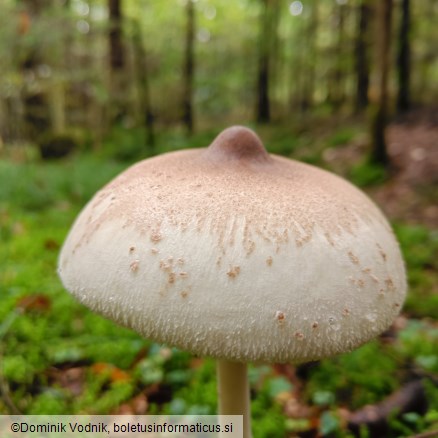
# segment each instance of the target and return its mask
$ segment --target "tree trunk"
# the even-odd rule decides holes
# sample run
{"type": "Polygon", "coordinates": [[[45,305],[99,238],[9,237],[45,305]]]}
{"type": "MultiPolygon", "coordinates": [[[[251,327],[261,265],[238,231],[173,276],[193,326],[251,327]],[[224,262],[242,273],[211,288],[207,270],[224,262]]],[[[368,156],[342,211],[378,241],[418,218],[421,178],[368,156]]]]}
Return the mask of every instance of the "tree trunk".
{"type": "MultiPolygon", "coordinates": [[[[41,91],[29,91],[25,85],[23,96],[24,120],[25,137],[33,141],[38,141],[41,136],[50,128],[50,112],[47,100],[47,96],[41,91]]],[[[37,46],[33,46],[22,56],[21,69],[22,73],[25,78],[25,83],[27,82],[26,78],[31,78],[36,76],[36,70],[42,62],[42,55],[37,46]]],[[[24,9],[22,12],[22,22],[28,23],[18,30],[23,35],[29,32],[33,21],[36,20],[41,13],[43,8],[42,2],[38,0],[25,0],[23,3],[24,9]]]]}
{"type": "Polygon", "coordinates": [[[270,0],[262,0],[262,8],[260,16],[259,56],[258,62],[257,85],[256,121],[259,123],[268,123],[271,117],[269,88],[270,86],[270,71],[271,31],[271,24],[272,18],[270,0]]]}
{"type": "Polygon", "coordinates": [[[344,89],[345,85],[344,56],[345,32],[346,4],[339,4],[337,7],[337,14],[338,18],[337,23],[338,38],[336,52],[335,69],[333,75],[333,79],[332,102],[335,107],[338,108],[342,105],[345,98],[345,93],[344,89]]]}
{"type": "Polygon", "coordinates": [[[311,109],[314,103],[315,80],[316,72],[316,66],[317,50],[316,46],[317,32],[319,21],[319,17],[318,0],[313,0],[310,5],[311,9],[311,14],[307,28],[305,41],[307,42],[307,47],[304,47],[304,51],[302,50],[303,57],[302,61],[305,67],[302,77],[302,89],[300,103],[300,108],[302,112],[306,112],[311,109]]]}
{"type": "Polygon", "coordinates": [[[108,4],[110,25],[108,37],[109,39],[109,55],[110,77],[110,117],[113,122],[120,122],[125,115],[126,111],[125,105],[126,85],[124,77],[125,59],[124,53],[122,29],[123,17],[121,7],[121,0],[108,0],[108,4]]]}
{"type": "Polygon", "coordinates": [[[141,114],[142,112],[142,121],[144,125],[146,133],[146,140],[145,145],[151,156],[153,153],[153,147],[155,142],[154,127],[154,122],[150,94],[149,76],[147,58],[147,54],[144,48],[139,21],[134,21],[134,27],[133,44],[135,52],[135,61],[139,87],[141,114]]]}
{"type": "MultiPolygon", "coordinates": [[[[52,77],[48,87],[48,102],[50,110],[50,116],[52,133],[55,135],[65,134],[67,126],[66,113],[66,89],[67,83],[63,74],[71,65],[67,65],[67,59],[70,47],[67,46],[67,41],[70,42],[62,33],[61,36],[53,41],[49,50],[44,54],[50,59],[50,63],[52,70],[52,77]]],[[[52,5],[55,16],[62,16],[62,9],[67,6],[56,2],[52,5]]],[[[63,19],[62,24],[67,28],[69,23],[63,19]]]]}
{"type": "Polygon", "coordinates": [[[402,0],[401,5],[401,21],[399,33],[399,49],[397,61],[398,71],[398,86],[397,109],[400,113],[408,111],[410,108],[410,61],[411,57],[410,42],[410,0],[402,0]]]}
{"type": "Polygon", "coordinates": [[[63,80],[59,78],[55,77],[52,81],[52,83],[49,89],[48,98],[49,102],[50,112],[51,127],[53,134],[57,135],[64,134],[66,130],[66,118],[65,109],[66,105],[65,98],[65,88],[63,80]]]}
{"type": "Polygon", "coordinates": [[[123,69],[124,65],[124,53],[122,39],[122,21],[121,0],[109,0],[108,6],[109,10],[110,27],[109,34],[110,58],[110,66],[113,71],[117,71],[123,69]]]}
{"type": "Polygon", "coordinates": [[[357,111],[363,111],[368,105],[369,101],[368,97],[369,79],[370,66],[369,63],[369,23],[371,12],[369,4],[369,0],[362,0],[358,8],[358,30],[355,47],[356,51],[356,104],[355,106],[357,111]]]}
{"type": "Polygon", "coordinates": [[[183,71],[184,82],[183,87],[184,87],[183,94],[183,122],[189,135],[193,134],[194,128],[193,99],[195,64],[194,54],[195,32],[196,23],[195,20],[195,6],[193,0],[187,0],[186,11],[187,16],[186,35],[185,55],[183,71]]]}
{"type": "Polygon", "coordinates": [[[390,66],[391,29],[393,4],[392,0],[377,0],[377,22],[378,28],[376,33],[377,39],[375,42],[377,50],[377,55],[378,97],[372,120],[371,132],[372,136],[372,147],[371,158],[374,162],[382,164],[386,166],[389,164],[389,158],[387,152],[387,145],[385,136],[388,114],[388,81],[390,66]]]}

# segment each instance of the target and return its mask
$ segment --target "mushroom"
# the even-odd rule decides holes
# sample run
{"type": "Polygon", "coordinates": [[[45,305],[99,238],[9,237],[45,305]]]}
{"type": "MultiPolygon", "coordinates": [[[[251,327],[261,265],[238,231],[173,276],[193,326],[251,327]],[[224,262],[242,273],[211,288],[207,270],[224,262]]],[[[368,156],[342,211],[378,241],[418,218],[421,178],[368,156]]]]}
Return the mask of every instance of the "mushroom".
{"type": "Polygon", "coordinates": [[[63,246],[59,260],[59,274],[65,287],[86,306],[152,340],[190,351],[197,355],[218,358],[219,414],[244,414],[244,437],[251,436],[247,374],[247,362],[306,362],[349,351],[367,342],[389,327],[401,308],[406,292],[405,270],[398,245],[385,217],[368,197],[348,182],[326,171],[282,157],[268,154],[258,137],[248,128],[237,126],[224,130],[208,148],[178,151],[141,161],[118,176],[95,195],[77,218],[63,246]]]}

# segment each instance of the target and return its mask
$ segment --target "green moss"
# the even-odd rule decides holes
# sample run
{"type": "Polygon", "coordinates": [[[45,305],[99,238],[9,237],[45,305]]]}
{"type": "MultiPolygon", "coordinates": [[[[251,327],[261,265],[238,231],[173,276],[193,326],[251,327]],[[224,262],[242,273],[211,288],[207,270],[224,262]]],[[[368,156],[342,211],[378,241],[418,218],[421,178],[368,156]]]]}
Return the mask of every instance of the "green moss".
{"type": "MultiPolygon", "coordinates": [[[[337,404],[346,404],[354,409],[369,404],[376,403],[394,390],[398,384],[397,374],[398,364],[394,357],[392,352],[376,341],[373,341],[350,353],[321,361],[312,371],[306,388],[307,398],[314,401],[319,398],[321,391],[334,395],[337,404]],[[382,379],[383,374],[386,378],[382,379]]],[[[332,395],[329,402],[333,403],[332,395]]]]}
{"type": "Polygon", "coordinates": [[[1,369],[3,377],[12,382],[21,383],[29,383],[32,381],[34,372],[35,371],[31,363],[27,359],[22,356],[16,356],[10,355],[2,358],[2,362],[1,369]]]}
{"type": "Polygon", "coordinates": [[[427,317],[438,318],[438,233],[423,226],[402,224],[395,224],[394,229],[399,240],[405,261],[406,261],[409,286],[408,296],[404,310],[418,317],[427,317]]]}

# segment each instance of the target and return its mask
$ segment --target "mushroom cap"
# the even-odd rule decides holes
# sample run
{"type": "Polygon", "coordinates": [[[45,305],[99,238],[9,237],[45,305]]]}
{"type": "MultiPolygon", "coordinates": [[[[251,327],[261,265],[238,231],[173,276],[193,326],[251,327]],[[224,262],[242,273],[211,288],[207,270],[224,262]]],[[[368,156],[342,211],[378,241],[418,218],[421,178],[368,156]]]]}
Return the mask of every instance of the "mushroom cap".
{"type": "Polygon", "coordinates": [[[267,153],[258,137],[249,129],[237,126],[224,130],[208,148],[178,151],[141,161],[122,173],[97,193],[78,216],[63,246],[59,260],[59,273],[65,287],[86,306],[148,338],[198,354],[239,361],[276,362],[301,362],[314,360],[354,349],[388,328],[400,310],[406,293],[405,269],[397,242],[385,217],[367,196],[348,182],[328,172],[309,165],[267,153]]]}

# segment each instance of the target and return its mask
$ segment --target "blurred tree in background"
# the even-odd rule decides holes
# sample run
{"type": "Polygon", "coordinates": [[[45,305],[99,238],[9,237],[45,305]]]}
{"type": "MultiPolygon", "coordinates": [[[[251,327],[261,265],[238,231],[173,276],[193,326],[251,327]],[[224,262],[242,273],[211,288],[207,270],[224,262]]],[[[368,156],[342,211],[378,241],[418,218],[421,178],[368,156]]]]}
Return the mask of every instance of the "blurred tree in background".
{"type": "Polygon", "coordinates": [[[59,137],[74,137],[75,141],[97,149],[116,129],[135,129],[142,133],[146,148],[160,132],[184,127],[188,134],[220,124],[280,122],[286,124],[310,111],[323,114],[340,115],[365,111],[372,102],[370,153],[379,162],[386,163],[384,136],[386,121],[396,111],[403,112],[414,106],[431,104],[437,99],[438,55],[434,42],[438,37],[435,23],[438,6],[433,0],[408,1],[338,0],[329,1],[237,0],[232,3],[222,0],[166,0],[160,1],[134,0],[4,0],[0,20],[0,53],[2,57],[0,85],[0,135],[4,142],[30,142],[41,144],[59,137]]]}
{"type": "Polygon", "coordinates": [[[371,124],[372,158],[373,161],[387,166],[389,161],[385,131],[386,126],[388,122],[389,88],[390,60],[393,5],[393,0],[376,1],[376,9],[377,15],[375,36],[376,58],[377,94],[376,101],[374,106],[371,124]]]}
{"type": "Polygon", "coordinates": [[[183,70],[183,76],[184,80],[183,89],[183,115],[182,120],[186,127],[189,134],[192,134],[194,129],[193,99],[194,83],[195,64],[194,55],[195,33],[196,28],[195,21],[195,6],[194,1],[188,0],[186,3],[186,13],[187,17],[186,30],[185,55],[183,70]]]}
{"type": "Polygon", "coordinates": [[[371,9],[369,0],[362,0],[357,7],[357,24],[355,49],[356,51],[355,63],[356,83],[356,108],[359,112],[363,110],[368,106],[369,100],[368,95],[370,68],[369,50],[370,46],[370,29],[371,9]]]}
{"type": "Polygon", "coordinates": [[[410,0],[401,0],[401,16],[399,30],[399,43],[397,63],[398,69],[398,85],[397,108],[399,112],[403,112],[409,110],[410,106],[410,74],[411,76],[410,67],[410,23],[411,19],[410,14],[410,0]]]}

